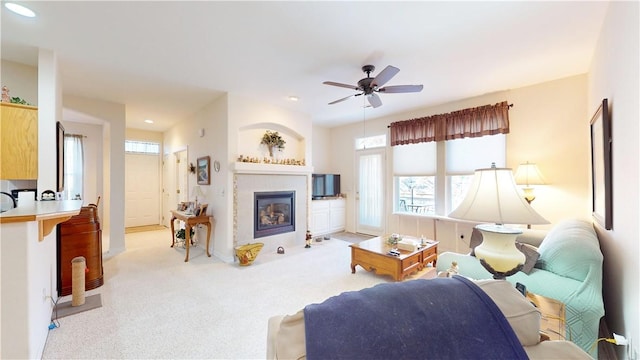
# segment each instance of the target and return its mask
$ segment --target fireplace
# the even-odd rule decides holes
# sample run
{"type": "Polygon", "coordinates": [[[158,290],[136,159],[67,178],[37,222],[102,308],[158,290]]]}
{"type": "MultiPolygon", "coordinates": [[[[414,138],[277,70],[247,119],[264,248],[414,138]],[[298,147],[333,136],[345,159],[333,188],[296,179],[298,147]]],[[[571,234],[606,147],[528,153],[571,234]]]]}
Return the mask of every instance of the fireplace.
{"type": "Polygon", "coordinates": [[[258,238],[295,231],[295,191],[277,191],[273,192],[254,192],[254,238],[258,238]]]}

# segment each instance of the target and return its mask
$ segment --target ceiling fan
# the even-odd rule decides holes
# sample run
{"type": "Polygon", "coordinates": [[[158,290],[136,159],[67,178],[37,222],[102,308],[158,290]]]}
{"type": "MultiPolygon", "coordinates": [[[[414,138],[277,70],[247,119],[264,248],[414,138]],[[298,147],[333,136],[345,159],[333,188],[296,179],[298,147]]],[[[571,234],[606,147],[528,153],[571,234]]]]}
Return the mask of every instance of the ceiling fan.
{"type": "Polygon", "coordinates": [[[361,70],[366,73],[367,77],[358,81],[357,85],[350,85],[336,82],[328,81],[323,82],[323,84],[352,89],[361,92],[334,101],[329,103],[329,105],[338,103],[346,100],[352,97],[363,95],[367,96],[369,102],[372,107],[376,108],[383,105],[377,93],[404,93],[419,92],[423,90],[423,85],[401,85],[382,87],[385,84],[401,70],[397,68],[389,65],[374,78],[369,76],[376,68],[372,65],[364,65],[361,70]]]}

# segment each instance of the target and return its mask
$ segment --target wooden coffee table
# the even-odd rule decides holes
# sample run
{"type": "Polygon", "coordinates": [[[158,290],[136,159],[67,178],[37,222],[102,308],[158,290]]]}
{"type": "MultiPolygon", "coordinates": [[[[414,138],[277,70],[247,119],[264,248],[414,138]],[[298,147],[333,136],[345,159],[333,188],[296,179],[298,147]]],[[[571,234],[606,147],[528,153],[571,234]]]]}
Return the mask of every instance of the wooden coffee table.
{"type": "MultiPolygon", "coordinates": [[[[437,241],[428,240],[428,244],[413,252],[409,251],[399,250],[400,254],[399,256],[388,255],[391,247],[387,242],[387,236],[382,237],[377,237],[355,244],[350,245],[351,249],[351,269],[353,274],[357,265],[359,265],[368,271],[372,271],[379,275],[389,275],[396,281],[401,281],[408,275],[424,268],[427,264],[432,263],[435,268],[437,257],[437,241]]],[[[411,237],[402,236],[406,239],[411,237]]]]}

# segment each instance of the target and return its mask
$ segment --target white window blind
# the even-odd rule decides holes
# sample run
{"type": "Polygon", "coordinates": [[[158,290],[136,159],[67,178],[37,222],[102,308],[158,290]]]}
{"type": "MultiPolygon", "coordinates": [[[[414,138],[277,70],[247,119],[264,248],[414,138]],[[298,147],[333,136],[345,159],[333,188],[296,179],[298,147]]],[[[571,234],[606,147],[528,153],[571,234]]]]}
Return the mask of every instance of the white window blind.
{"type": "Polygon", "coordinates": [[[496,167],[504,167],[506,162],[506,137],[501,133],[496,135],[485,136],[474,138],[466,138],[446,141],[446,174],[451,175],[472,174],[476,168],[490,168],[492,163],[496,163],[496,167]]]}
{"type": "Polygon", "coordinates": [[[395,176],[408,176],[419,175],[428,176],[436,174],[436,142],[425,142],[423,143],[393,146],[393,170],[395,176]]]}

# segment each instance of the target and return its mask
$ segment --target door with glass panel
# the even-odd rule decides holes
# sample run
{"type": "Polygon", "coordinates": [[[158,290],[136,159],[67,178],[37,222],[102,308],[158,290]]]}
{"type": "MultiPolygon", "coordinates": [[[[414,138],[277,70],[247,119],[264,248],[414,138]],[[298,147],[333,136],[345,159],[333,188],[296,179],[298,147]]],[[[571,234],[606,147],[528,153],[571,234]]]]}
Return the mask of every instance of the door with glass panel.
{"type": "Polygon", "coordinates": [[[385,199],[384,172],[385,156],[384,148],[360,150],[356,151],[357,177],[356,216],[356,231],[360,233],[374,235],[378,236],[384,234],[384,205],[385,199]]]}

